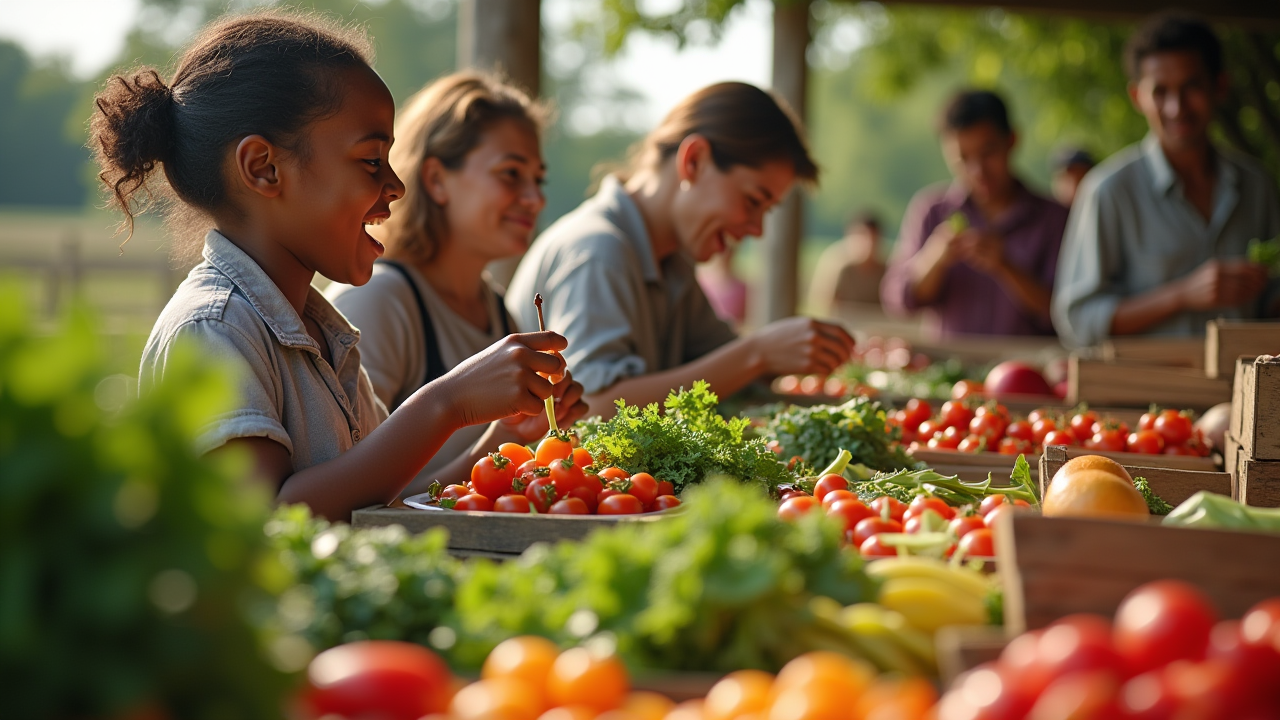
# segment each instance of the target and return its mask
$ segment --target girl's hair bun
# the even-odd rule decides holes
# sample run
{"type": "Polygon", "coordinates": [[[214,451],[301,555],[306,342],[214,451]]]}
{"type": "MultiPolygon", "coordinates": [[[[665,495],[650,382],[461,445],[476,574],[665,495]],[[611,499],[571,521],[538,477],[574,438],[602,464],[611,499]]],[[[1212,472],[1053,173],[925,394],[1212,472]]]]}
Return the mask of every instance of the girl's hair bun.
{"type": "Polygon", "coordinates": [[[174,99],[172,91],[154,68],[141,68],[128,76],[116,75],[108,80],[104,89],[94,100],[98,109],[91,121],[91,134],[94,152],[102,170],[99,176],[112,192],[115,201],[125,213],[131,231],[134,216],[138,210],[136,200],[140,193],[149,201],[153,198],[148,182],[158,165],[169,160],[174,134],[174,99]]]}

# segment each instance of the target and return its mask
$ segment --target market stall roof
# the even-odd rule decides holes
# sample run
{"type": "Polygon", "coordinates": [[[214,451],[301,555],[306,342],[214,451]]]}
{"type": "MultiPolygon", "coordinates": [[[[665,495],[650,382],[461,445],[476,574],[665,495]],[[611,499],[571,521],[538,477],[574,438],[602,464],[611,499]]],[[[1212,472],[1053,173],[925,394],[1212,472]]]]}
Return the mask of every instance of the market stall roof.
{"type": "Polygon", "coordinates": [[[1121,3],[1114,0],[1004,0],[1000,2],[978,2],[974,0],[886,0],[886,4],[962,7],[971,9],[997,7],[1005,10],[1043,12],[1086,18],[1136,19],[1166,10],[1175,9],[1197,13],[1217,22],[1245,24],[1263,23],[1280,27],[1280,0],[1183,0],[1172,2],[1168,0],[1125,0],[1121,3]]]}

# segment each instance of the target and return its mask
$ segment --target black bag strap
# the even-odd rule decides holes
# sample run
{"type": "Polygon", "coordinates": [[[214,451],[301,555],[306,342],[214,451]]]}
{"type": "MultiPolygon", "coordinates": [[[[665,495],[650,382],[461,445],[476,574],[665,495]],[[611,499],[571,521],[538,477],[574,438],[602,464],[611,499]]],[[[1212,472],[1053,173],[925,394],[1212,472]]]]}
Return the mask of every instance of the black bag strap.
{"type": "Polygon", "coordinates": [[[412,291],[421,315],[426,355],[426,373],[423,386],[442,376],[447,372],[440,353],[433,322],[417,284],[404,266],[397,261],[384,259],[380,259],[376,262],[382,263],[396,270],[408,284],[412,291]]]}
{"type": "Polygon", "coordinates": [[[500,320],[504,337],[512,333],[507,311],[505,307],[505,299],[503,294],[495,292],[496,300],[498,305],[500,320]]]}

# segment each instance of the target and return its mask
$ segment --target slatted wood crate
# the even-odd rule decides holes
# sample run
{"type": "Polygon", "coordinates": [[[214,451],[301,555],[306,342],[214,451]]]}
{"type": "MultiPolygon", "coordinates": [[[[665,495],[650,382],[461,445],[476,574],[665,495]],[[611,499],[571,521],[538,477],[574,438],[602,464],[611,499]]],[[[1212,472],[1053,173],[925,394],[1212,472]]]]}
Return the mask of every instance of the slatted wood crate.
{"type": "Polygon", "coordinates": [[[1207,322],[1206,330],[1204,367],[1206,376],[1212,378],[1230,378],[1237,368],[1237,359],[1241,356],[1256,357],[1262,355],[1280,354],[1280,322],[1235,321],[1218,319],[1207,322]]]}
{"type": "Polygon", "coordinates": [[[1119,360],[1111,362],[1083,357],[1077,354],[1070,358],[1068,369],[1068,404],[1084,402],[1096,406],[1139,407],[1144,408],[1153,403],[1168,407],[1203,410],[1231,399],[1232,384],[1230,379],[1206,377],[1200,369],[1166,366],[1119,360]]]}
{"type": "MultiPolygon", "coordinates": [[[[1060,446],[1049,446],[1039,460],[1039,481],[1042,498],[1054,475],[1070,457],[1088,454],[1104,454],[1116,459],[1134,478],[1144,477],[1153,491],[1168,503],[1175,506],[1202,490],[1230,496],[1232,492],[1232,477],[1230,473],[1202,469],[1194,470],[1164,467],[1149,467],[1142,464],[1146,459],[1165,459],[1179,456],[1150,456],[1126,454],[1124,458],[1117,458],[1116,454],[1098,453],[1060,446]]],[[[1207,458],[1194,458],[1201,461],[1207,458]]]]}
{"type": "Polygon", "coordinates": [[[1280,507],[1280,357],[1247,355],[1237,358],[1233,384],[1233,401],[1225,453],[1226,467],[1233,477],[1235,499],[1246,504],[1265,507],[1280,507]]]}
{"type": "MultiPolygon", "coordinates": [[[[913,457],[945,475],[957,475],[964,481],[983,481],[990,475],[997,484],[1006,484],[1017,457],[988,452],[980,453],[964,453],[957,451],[918,449],[912,452],[913,457]]],[[[1063,452],[1062,458],[1054,467],[1054,472],[1067,458],[1090,454],[1107,456],[1123,465],[1141,466],[1164,479],[1164,470],[1175,470],[1219,475],[1223,480],[1223,494],[1230,492],[1228,474],[1216,472],[1217,468],[1212,459],[1203,457],[1104,452],[1073,447],[1060,448],[1063,452]]],[[[1031,466],[1033,480],[1043,477],[1040,469],[1043,463],[1040,456],[1028,456],[1027,460],[1031,466]]]]}

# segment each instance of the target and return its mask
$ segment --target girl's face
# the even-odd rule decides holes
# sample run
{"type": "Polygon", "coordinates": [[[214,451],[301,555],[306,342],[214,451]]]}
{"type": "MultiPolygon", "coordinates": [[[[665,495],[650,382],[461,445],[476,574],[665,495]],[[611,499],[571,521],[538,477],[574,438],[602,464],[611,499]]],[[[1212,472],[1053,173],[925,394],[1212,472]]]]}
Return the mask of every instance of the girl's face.
{"type": "Polygon", "coordinates": [[[705,150],[692,149],[697,161],[693,170],[686,173],[687,184],[676,195],[672,215],[678,240],[683,248],[698,262],[705,262],[743,238],[762,236],[764,215],[788,193],[795,179],[795,172],[790,162],[783,160],[768,161],[757,167],[734,165],[726,171],[720,170],[711,159],[709,146],[704,145],[705,150]]]}
{"type": "Polygon", "coordinates": [[[368,234],[366,225],[379,224],[390,216],[389,203],[404,194],[404,185],[392,170],[387,158],[393,137],[395,107],[392,96],[378,76],[369,68],[345,70],[341,81],[345,95],[337,112],[310,124],[307,134],[307,153],[290,155],[286,162],[289,172],[281,172],[283,208],[276,216],[280,226],[276,235],[305,266],[336,282],[361,285],[370,279],[374,260],[382,254],[384,246],[368,234]]]}
{"type": "Polygon", "coordinates": [[[428,158],[422,169],[424,186],[435,202],[443,207],[449,231],[444,243],[488,261],[520,255],[528,249],[539,215],[546,203],[542,190],[546,169],[540,151],[538,134],[528,123],[517,119],[506,119],[496,122],[482,133],[479,143],[465,157],[462,165],[456,170],[448,170],[435,158],[428,158]]]}

